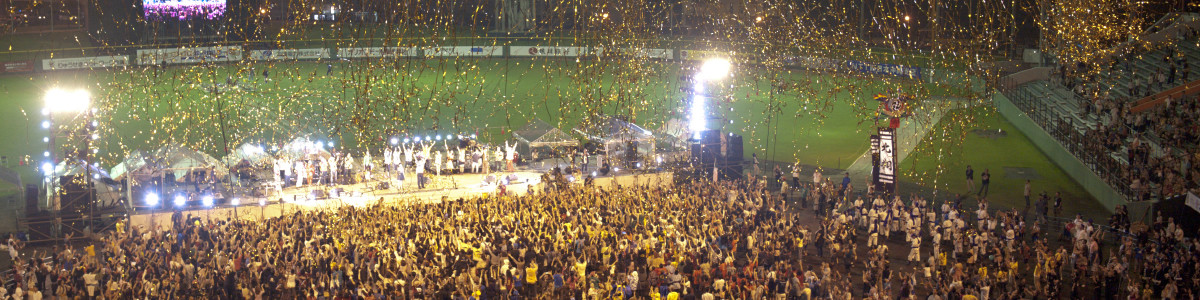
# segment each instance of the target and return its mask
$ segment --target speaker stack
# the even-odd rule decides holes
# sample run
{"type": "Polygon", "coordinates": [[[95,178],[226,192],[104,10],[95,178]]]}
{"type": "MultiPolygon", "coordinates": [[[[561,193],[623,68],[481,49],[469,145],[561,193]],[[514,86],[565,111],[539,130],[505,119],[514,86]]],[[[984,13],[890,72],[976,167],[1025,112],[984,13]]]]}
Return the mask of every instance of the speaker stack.
{"type": "Polygon", "coordinates": [[[743,147],[743,141],[740,135],[729,133],[723,134],[716,130],[708,130],[700,133],[699,139],[695,140],[691,146],[691,158],[696,177],[711,179],[714,166],[717,170],[719,179],[724,180],[740,179],[742,175],[743,147]]]}

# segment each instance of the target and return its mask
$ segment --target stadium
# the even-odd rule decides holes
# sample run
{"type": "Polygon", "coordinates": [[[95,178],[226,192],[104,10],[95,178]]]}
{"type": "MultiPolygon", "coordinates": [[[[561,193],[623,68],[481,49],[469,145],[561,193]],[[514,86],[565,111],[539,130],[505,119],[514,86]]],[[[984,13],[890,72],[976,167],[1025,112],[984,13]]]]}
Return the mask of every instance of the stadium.
{"type": "Polygon", "coordinates": [[[1200,7],[1185,1],[1010,1],[963,2],[883,0],[755,1],[697,0],[629,1],[479,0],[471,1],[91,0],[13,1],[0,14],[0,90],[6,102],[0,117],[0,232],[5,238],[0,266],[0,299],[254,298],[507,299],[963,299],[1196,298],[1200,224],[1200,152],[1198,86],[1190,64],[1200,60],[1200,7]]]}

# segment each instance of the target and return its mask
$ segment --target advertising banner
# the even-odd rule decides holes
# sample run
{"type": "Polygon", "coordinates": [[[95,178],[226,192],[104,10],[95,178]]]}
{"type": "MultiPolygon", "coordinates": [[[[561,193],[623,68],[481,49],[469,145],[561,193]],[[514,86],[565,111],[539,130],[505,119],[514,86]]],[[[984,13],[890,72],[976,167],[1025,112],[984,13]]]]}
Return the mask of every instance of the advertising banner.
{"type": "Polygon", "coordinates": [[[503,56],[503,46],[438,46],[436,47],[426,47],[422,48],[426,57],[446,57],[469,56],[487,57],[494,56],[503,56]]]}
{"type": "Polygon", "coordinates": [[[529,57],[575,57],[589,55],[598,55],[602,54],[603,48],[597,48],[596,51],[589,51],[587,47],[561,46],[510,46],[510,56],[529,57]]]}
{"type": "Polygon", "coordinates": [[[730,59],[734,56],[730,53],[717,51],[697,50],[680,50],[680,59],[687,60],[706,60],[712,58],[721,58],[730,59]]]}
{"type": "Polygon", "coordinates": [[[2,73],[19,73],[30,72],[34,70],[33,63],[32,61],[9,61],[7,62],[3,62],[2,69],[2,73]]]}
{"type": "Polygon", "coordinates": [[[351,47],[347,48],[339,48],[337,53],[339,58],[371,58],[394,57],[413,57],[417,56],[417,49],[414,47],[351,47]]]}
{"type": "Polygon", "coordinates": [[[124,67],[129,65],[129,56],[102,56],[75,58],[47,59],[42,61],[44,71],[61,70],[88,69],[98,68],[124,67]]]}
{"type": "Polygon", "coordinates": [[[223,62],[238,61],[242,59],[244,54],[241,46],[216,46],[212,47],[195,47],[173,48],[147,49],[137,49],[138,65],[152,65],[164,63],[169,64],[184,64],[210,62],[223,62]]]}
{"type": "Polygon", "coordinates": [[[262,50],[249,50],[249,58],[256,61],[265,60],[299,60],[322,59],[326,59],[330,57],[330,51],[326,48],[310,48],[306,49],[284,49],[262,50]]]}
{"type": "Polygon", "coordinates": [[[672,49],[639,49],[635,52],[635,56],[655,59],[674,59],[674,54],[672,49]]]}
{"type": "Polygon", "coordinates": [[[846,61],[846,68],[853,72],[866,73],[878,75],[882,75],[908,78],[913,79],[921,79],[921,68],[917,67],[912,67],[892,64],[876,63],[856,61],[846,61]]]}

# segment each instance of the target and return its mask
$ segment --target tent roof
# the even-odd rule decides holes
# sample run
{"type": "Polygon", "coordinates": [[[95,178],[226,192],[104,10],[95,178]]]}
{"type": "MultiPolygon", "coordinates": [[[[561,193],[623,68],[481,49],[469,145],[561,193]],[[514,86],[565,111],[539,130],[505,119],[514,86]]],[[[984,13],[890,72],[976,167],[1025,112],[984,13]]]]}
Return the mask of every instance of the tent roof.
{"type": "Polygon", "coordinates": [[[156,150],[153,155],[153,159],[161,169],[173,169],[176,177],[180,178],[192,169],[210,169],[219,176],[224,176],[228,171],[220,161],[205,153],[181,147],[177,145],[169,145],[156,150]]]}
{"type": "Polygon", "coordinates": [[[109,173],[115,180],[121,180],[127,175],[133,173],[138,173],[144,175],[150,175],[147,171],[153,167],[149,156],[144,152],[139,149],[131,151],[122,162],[113,167],[109,173]]]}
{"type": "Polygon", "coordinates": [[[273,161],[273,157],[265,152],[265,150],[260,146],[249,143],[245,143],[238,147],[231,153],[222,159],[227,166],[233,166],[238,164],[244,160],[250,162],[251,164],[262,165],[269,164],[273,161]]]}
{"type": "Polygon", "coordinates": [[[605,124],[597,130],[602,136],[592,138],[601,140],[605,142],[616,141],[640,141],[653,140],[654,136],[651,132],[637,125],[620,119],[615,117],[610,117],[602,123],[605,124]]]}
{"type": "Polygon", "coordinates": [[[88,165],[82,161],[64,160],[54,167],[53,177],[56,178],[61,176],[78,175],[84,175],[90,168],[93,175],[98,175],[102,178],[109,178],[109,173],[106,171],[91,165],[88,165]]]}
{"type": "Polygon", "coordinates": [[[579,143],[575,138],[550,124],[540,119],[534,119],[521,129],[513,132],[514,137],[520,141],[528,144],[532,147],[550,147],[577,146],[579,143]]]}

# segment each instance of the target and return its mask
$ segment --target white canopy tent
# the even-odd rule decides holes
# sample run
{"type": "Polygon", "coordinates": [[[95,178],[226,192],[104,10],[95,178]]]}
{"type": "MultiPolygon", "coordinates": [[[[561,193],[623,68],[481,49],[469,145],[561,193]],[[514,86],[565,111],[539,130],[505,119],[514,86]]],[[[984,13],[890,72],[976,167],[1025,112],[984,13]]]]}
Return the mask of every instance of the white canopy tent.
{"type": "Polygon", "coordinates": [[[325,148],[324,143],[315,141],[306,137],[298,137],[282,147],[277,154],[279,156],[291,160],[311,160],[330,157],[331,155],[325,148]]]}
{"type": "Polygon", "coordinates": [[[132,150],[122,162],[111,168],[109,173],[114,180],[122,180],[129,176],[136,181],[144,181],[153,177],[153,171],[156,167],[151,162],[151,158],[144,152],[140,150],[132,150]]]}
{"type": "Polygon", "coordinates": [[[174,145],[170,145],[156,150],[152,156],[155,163],[158,167],[154,175],[159,176],[169,174],[173,175],[176,181],[184,181],[186,176],[193,171],[211,171],[212,176],[222,177],[228,175],[228,169],[221,162],[209,155],[204,153],[188,149],[174,145]]]}
{"type": "MultiPolygon", "coordinates": [[[[616,117],[608,117],[601,125],[590,129],[591,135],[587,132],[576,129],[576,132],[582,134],[592,140],[598,141],[604,145],[604,151],[611,159],[622,160],[627,160],[631,151],[636,151],[637,155],[643,158],[651,157],[655,151],[655,136],[649,131],[639,126],[616,117]]],[[[633,163],[633,161],[628,161],[628,163],[633,163]]]]}
{"type": "Polygon", "coordinates": [[[273,162],[273,158],[270,154],[266,153],[264,148],[261,146],[249,143],[245,143],[238,147],[231,153],[222,159],[223,163],[228,167],[232,167],[239,164],[244,161],[254,166],[268,166],[273,162]]]}
{"type": "Polygon", "coordinates": [[[88,180],[87,176],[93,176],[91,178],[96,195],[95,201],[98,206],[113,206],[118,204],[120,196],[119,190],[116,186],[109,184],[113,182],[108,172],[94,165],[90,165],[82,161],[71,160],[67,160],[59,163],[54,169],[50,176],[54,179],[50,181],[50,202],[47,207],[58,208],[61,202],[60,183],[58,179],[64,176],[74,176],[79,180],[88,180]]]}

